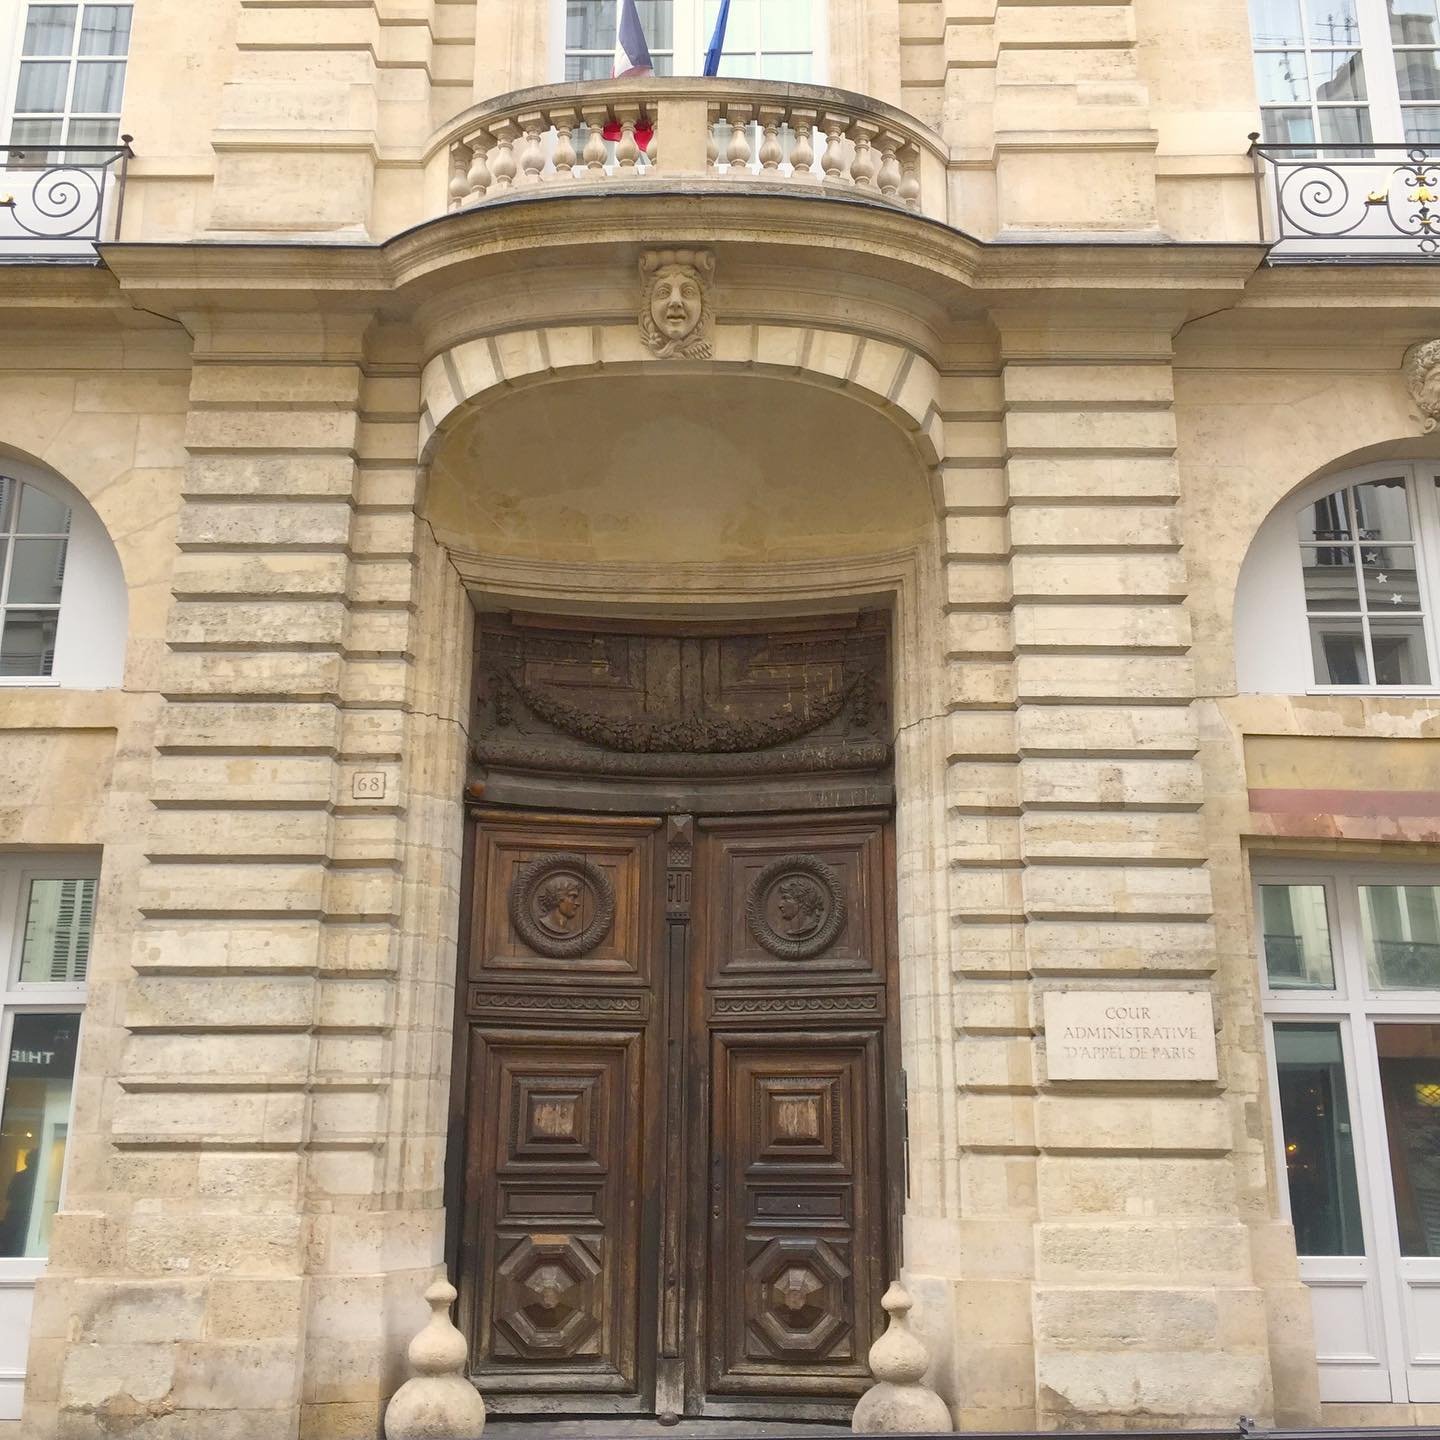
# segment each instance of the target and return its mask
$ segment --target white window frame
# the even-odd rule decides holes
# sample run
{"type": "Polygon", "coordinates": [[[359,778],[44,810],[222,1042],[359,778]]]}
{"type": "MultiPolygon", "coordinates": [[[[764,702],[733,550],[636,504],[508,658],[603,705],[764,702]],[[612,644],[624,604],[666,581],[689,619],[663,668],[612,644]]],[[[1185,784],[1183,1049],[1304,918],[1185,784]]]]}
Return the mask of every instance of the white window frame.
{"type": "Polygon", "coordinates": [[[1440,694],[1440,594],[1440,461],[1411,460],[1389,463],[1379,462],[1336,472],[1304,486],[1272,511],[1255,535],[1237,584],[1234,633],[1238,689],[1243,693],[1424,696],[1440,694]],[[1303,512],[1324,496],[1368,480],[1405,476],[1413,535],[1429,683],[1404,685],[1337,685],[1317,682],[1304,588],[1298,520],[1303,512]]]}
{"type": "MultiPolygon", "coordinates": [[[[26,1013],[72,1013],[82,1016],[77,1037],[77,1062],[84,1029],[85,983],[19,982],[18,975],[28,909],[29,885],[34,880],[99,879],[99,858],[91,854],[64,855],[39,852],[0,855],[0,1001],[0,1106],[7,1086],[15,1016],[26,1013]]],[[[46,1257],[0,1257],[0,1312],[8,1314],[18,1308],[28,1316],[28,1295],[47,1266],[46,1257]]],[[[19,1419],[25,1373],[22,1365],[0,1366],[0,1420],[19,1419]]],[[[58,1202],[63,1209],[69,1170],[69,1150],[61,1177],[58,1202]]],[[[78,1087],[72,1083],[71,1107],[67,1113],[68,1134],[73,1134],[74,1095],[78,1087]]],[[[13,1317],[7,1327],[7,1339],[23,1342],[13,1317]]]]}
{"type": "Polygon", "coordinates": [[[0,676],[0,694],[7,688],[56,687],[87,689],[117,688],[122,684],[128,633],[128,593],[122,567],[108,532],[80,490],[49,471],[0,453],[0,473],[45,491],[70,507],[71,523],[61,595],[52,673],[47,676],[0,676]]]}
{"type": "MultiPolygon", "coordinates": [[[[700,75],[711,32],[705,25],[705,0],[673,0],[674,10],[673,35],[673,71],[677,78],[700,75]]],[[[808,4],[811,8],[812,75],[808,83],[826,84],[828,74],[828,0],[787,0],[787,3],[808,4]]],[[[567,52],[566,45],[567,0],[550,0],[550,55],[549,74],[553,82],[564,82],[567,52]]]]}
{"type": "MultiPolygon", "coordinates": [[[[0,36],[9,33],[11,45],[0,60],[0,94],[4,100],[4,127],[0,142],[9,145],[13,125],[16,119],[47,118],[43,116],[17,116],[15,111],[25,30],[31,4],[74,4],[77,10],[77,21],[72,43],[64,109],[61,113],[61,139],[53,144],[70,144],[70,127],[73,120],[109,118],[92,112],[76,114],[71,106],[76,78],[81,16],[86,0],[0,0],[0,36]]],[[[123,111],[133,47],[136,0],[90,0],[90,3],[116,3],[126,5],[131,11],[130,41],[124,56],[84,57],[88,59],[106,59],[122,61],[125,67],[121,88],[120,109],[116,116],[117,136],[113,148],[119,149],[118,133],[124,130],[123,111]]],[[[108,146],[98,142],[93,148],[102,151],[108,146]]]]}
{"type": "MultiPolygon", "coordinates": [[[[1386,0],[1355,0],[1360,42],[1352,48],[1360,52],[1364,66],[1367,100],[1335,103],[1343,105],[1356,105],[1368,109],[1372,143],[1378,145],[1404,143],[1403,115],[1394,60],[1397,52],[1390,39],[1389,13],[1386,0]]],[[[1309,75],[1310,101],[1288,105],[1260,100],[1260,110],[1278,108],[1307,108],[1315,114],[1315,76],[1309,75]]],[[[1310,22],[1305,0],[1301,0],[1302,26],[1308,38],[1310,22]]],[[[1317,124],[1315,146],[1326,149],[1317,124]]],[[[1345,142],[1329,142],[1330,149],[1345,148],[1345,142]]],[[[1311,52],[1308,42],[1305,51],[1308,72],[1311,52]]],[[[1440,118],[1440,101],[1433,102],[1440,118]]],[[[1252,54],[1255,50],[1255,37],[1252,32],[1252,54]]],[[[1346,47],[1323,47],[1341,50],[1346,47]]]]}
{"type": "Polygon", "coordinates": [[[1281,1215],[1292,1222],[1274,1033],[1276,1022],[1338,1026],[1340,1033],[1365,1256],[1300,1256],[1301,1279],[1313,1290],[1348,1289],[1374,1343],[1373,1354],[1326,1352],[1326,1338],[1317,1325],[1321,1400],[1356,1403],[1426,1403],[1440,1401],[1440,1346],[1411,1319],[1412,1289],[1440,1287],[1440,1259],[1401,1256],[1374,1025],[1389,1022],[1440,1024],[1440,990],[1407,990],[1373,988],[1365,967],[1358,887],[1365,885],[1440,885],[1440,871],[1409,866],[1328,864],[1263,858],[1252,862],[1255,951],[1259,965],[1271,1109],[1273,1154],[1281,1215]],[[1261,885],[1324,885],[1335,979],[1335,990],[1271,988],[1265,961],[1261,885]]]}

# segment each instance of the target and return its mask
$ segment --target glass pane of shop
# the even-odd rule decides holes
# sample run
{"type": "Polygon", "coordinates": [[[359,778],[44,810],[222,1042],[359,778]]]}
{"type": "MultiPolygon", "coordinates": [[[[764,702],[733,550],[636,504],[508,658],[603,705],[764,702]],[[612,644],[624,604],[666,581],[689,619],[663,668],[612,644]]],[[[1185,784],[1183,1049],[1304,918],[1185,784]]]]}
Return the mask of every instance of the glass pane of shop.
{"type": "Polygon", "coordinates": [[[23,984],[48,983],[81,984],[87,976],[97,883],[93,878],[43,879],[30,881],[25,924],[17,982],[23,984]]]}
{"type": "Polygon", "coordinates": [[[1407,1257],[1440,1257],[1440,1024],[1412,1023],[1382,1023],[1375,1026],[1383,1102],[1401,1253],[1407,1257]]]}
{"type": "Polygon", "coordinates": [[[1369,982],[1376,989],[1440,989],[1440,886],[1368,884],[1359,887],[1362,928],[1369,982]]]}
{"type": "Polygon", "coordinates": [[[1374,616],[1369,624],[1375,681],[1377,685],[1404,686],[1424,685],[1430,683],[1430,669],[1426,649],[1424,623],[1418,619],[1401,621],[1374,616]]]}
{"type": "Polygon", "coordinates": [[[52,674],[58,619],[58,610],[0,610],[0,677],[44,677],[52,674]]]}
{"type": "Polygon", "coordinates": [[[1367,609],[1393,612],[1419,609],[1419,588],[1414,545],[1366,545],[1361,548],[1367,609]]]}
{"type": "Polygon", "coordinates": [[[1405,481],[1397,477],[1368,482],[1355,486],[1352,492],[1352,504],[1360,540],[1408,540],[1413,537],[1405,481]]]}
{"type": "Polygon", "coordinates": [[[1260,893],[1263,947],[1268,980],[1272,989],[1335,989],[1335,980],[1325,888],[1317,884],[1261,884],[1260,893]]]}
{"type": "Polygon", "coordinates": [[[1365,1254],[1354,1150],[1339,1026],[1334,1024],[1275,1024],[1274,1036],[1287,1176],[1298,1254],[1309,1256],[1365,1254]]]}
{"type": "Polygon", "coordinates": [[[1348,492],[1342,489],[1331,493],[1302,508],[1298,518],[1299,539],[1304,543],[1352,540],[1348,492]]]}
{"type": "Polygon", "coordinates": [[[14,550],[6,599],[9,604],[53,606],[60,603],[64,577],[67,541],[62,539],[32,539],[20,538],[13,542],[14,550]]]}
{"type": "Polygon", "coordinates": [[[29,484],[22,486],[18,513],[17,532],[28,535],[52,535],[69,534],[72,513],[64,503],[39,488],[29,484]]]}
{"type": "Polygon", "coordinates": [[[0,1106],[0,1258],[43,1257],[47,1254],[51,1227],[59,1204],[69,1120],[80,1014],[21,1012],[14,1016],[5,1091],[0,1106]]]}

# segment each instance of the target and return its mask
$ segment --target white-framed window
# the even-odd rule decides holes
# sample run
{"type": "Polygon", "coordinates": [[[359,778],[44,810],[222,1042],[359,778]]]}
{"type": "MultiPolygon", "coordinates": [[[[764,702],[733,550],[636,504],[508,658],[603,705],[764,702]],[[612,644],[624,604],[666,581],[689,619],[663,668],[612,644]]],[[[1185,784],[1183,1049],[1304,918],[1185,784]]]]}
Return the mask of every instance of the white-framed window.
{"type": "MultiPolygon", "coordinates": [[[[824,82],[825,0],[732,0],[719,75],[815,83],[824,82]]],[[[552,32],[560,42],[552,45],[554,79],[570,81],[599,80],[610,77],[615,39],[617,0],[552,0],[552,32]]],[[[637,0],[637,7],[657,75],[700,75],[721,0],[637,0]]]]}
{"type": "Polygon", "coordinates": [[[76,488],[49,472],[0,454],[0,688],[51,684],[82,689],[108,688],[121,684],[127,635],[127,593],[118,557],[103,525],[76,488]]]}
{"type": "Polygon", "coordinates": [[[1265,862],[1253,866],[1278,1170],[1314,1314],[1322,1400],[1440,1402],[1440,875],[1439,871],[1265,862]]]}
{"type": "Polygon", "coordinates": [[[94,859],[30,853],[0,857],[0,1050],[0,1419],[17,1419],[20,1415],[33,1287],[44,1268],[54,1219],[62,1201],[75,1074],[96,900],[98,868],[94,859]]]}
{"type": "Polygon", "coordinates": [[[1257,533],[1237,585],[1235,624],[1237,682],[1241,691],[1431,693],[1440,688],[1440,633],[1434,611],[1440,596],[1440,465],[1431,461],[1371,464],[1309,485],[1274,511],[1257,533]]]}
{"type": "Polygon", "coordinates": [[[21,4],[13,73],[5,89],[9,113],[8,145],[25,149],[27,163],[48,163],[57,158],[47,147],[66,145],[96,145],[97,158],[118,142],[133,7],[129,4],[41,3],[21,4]]]}
{"type": "Polygon", "coordinates": [[[1440,144],[1440,0],[1250,0],[1251,27],[1264,142],[1280,144],[1362,146],[1372,143],[1440,144]]]}

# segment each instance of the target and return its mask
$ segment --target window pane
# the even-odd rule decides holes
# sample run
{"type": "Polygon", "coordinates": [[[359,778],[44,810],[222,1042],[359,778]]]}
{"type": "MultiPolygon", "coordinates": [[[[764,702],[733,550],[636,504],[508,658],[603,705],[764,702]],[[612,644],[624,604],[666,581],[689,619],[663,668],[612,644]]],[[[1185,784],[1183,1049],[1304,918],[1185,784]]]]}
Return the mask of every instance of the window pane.
{"type": "Polygon", "coordinates": [[[71,516],[69,508],[60,500],[41,489],[28,484],[21,487],[18,515],[17,533],[33,535],[48,535],[69,534],[71,516]]]}
{"type": "Polygon", "coordinates": [[[1440,1024],[1376,1024],[1377,1047],[1401,1254],[1408,1257],[1440,1257],[1440,1024]]]}
{"type": "Polygon", "coordinates": [[[762,0],[760,46],[764,51],[809,52],[812,48],[812,6],[804,0],[762,0]]]}
{"type": "Polygon", "coordinates": [[[1288,1185],[1298,1253],[1305,1256],[1364,1254],[1352,1133],[1339,1028],[1332,1024],[1278,1024],[1273,1027],[1288,1185]]]}
{"type": "Polygon", "coordinates": [[[1261,103],[1283,103],[1310,100],[1310,89],[1305,54],[1299,50],[1278,52],[1257,52],[1255,56],[1255,70],[1261,103]]]}
{"type": "Polygon", "coordinates": [[[1398,52],[1394,56],[1398,87],[1402,101],[1418,100],[1423,101],[1440,100],[1440,57],[1433,51],[1398,52]]]}
{"type": "Polygon", "coordinates": [[[18,484],[12,478],[0,475],[0,533],[9,529],[11,517],[11,505],[15,494],[18,489],[18,484]]]}
{"type": "Polygon", "coordinates": [[[1378,989],[1440,989],[1440,886],[1412,885],[1360,885],[1359,890],[1367,969],[1371,985],[1378,989]]]}
{"type": "Polygon", "coordinates": [[[20,1012],[14,1016],[8,1070],[3,1100],[0,1104],[0,1257],[44,1257],[47,1253],[51,1224],[58,1209],[65,1154],[80,1014],[20,1012]]]}
{"type": "Polygon", "coordinates": [[[1434,44],[1440,41],[1440,7],[1435,0],[1388,0],[1392,42],[1398,44],[1434,44]]]}
{"type": "Polygon", "coordinates": [[[1440,106],[1407,106],[1402,109],[1405,138],[1408,143],[1427,145],[1440,145],[1440,106]]]}
{"type": "Polygon", "coordinates": [[[1369,685],[1369,669],[1365,654],[1361,620],[1352,621],[1340,619],[1311,620],[1310,630],[1316,683],[1323,685],[1369,685]]]}
{"type": "Polygon", "coordinates": [[[31,112],[46,113],[64,111],[69,67],[68,62],[38,62],[26,61],[21,64],[15,109],[17,113],[31,112]]]}
{"type": "Polygon", "coordinates": [[[637,12],[649,46],[653,50],[673,50],[673,0],[637,0],[637,12]]]}
{"type": "Polygon", "coordinates": [[[81,983],[86,979],[97,881],[90,879],[39,879],[31,881],[18,977],[18,983],[81,983]]]}
{"type": "Polygon", "coordinates": [[[1301,546],[1301,558],[1307,610],[1314,612],[1359,611],[1359,587],[1354,562],[1354,546],[1301,546]]]}
{"type": "Polygon", "coordinates": [[[1315,97],[1318,102],[1367,99],[1362,56],[1357,52],[1323,51],[1312,52],[1310,68],[1315,81],[1315,97]]]}
{"type": "Polygon", "coordinates": [[[1335,984],[1325,890],[1322,885],[1309,884],[1297,885],[1266,884],[1260,887],[1263,946],[1269,985],[1275,989],[1301,988],[1333,990],[1335,984]]]}
{"type": "Polygon", "coordinates": [[[11,162],[21,158],[16,152],[16,147],[23,147],[25,151],[24,160],[30,164],[49,163],[51,157],[43,153],[46,147],[60,143],[62,123],[59,119],[17,120],[13,122],[10,135],[11,162]]]}
{"type": "Polygon", "coordinates": [[[0,676],[41,677],[52,674],[58,611],[11,610],[4,613],[3,626],[0,630],[0,676]]]}
{"type": "Polygon", "coordinates": [[[1370,623],[1370,637],[1376,684],[1401,686],[1430,684],[1430,677],[1423,622],[1418,619],[1402,621],[1373,616],[1370,623]]]}
{"type": "Polygon", "coordinates": [[[125,61],[87,61],[78,63],[71,108],[74,113],[118,113],[123,92],[125,61]]]}
{"type": "Polygon", "coordinates": [[[1250,17],[1253,42],[1257,47],[1303,46],[1304,38],[1301,24],[1299,0],[1250,0],[1250,17]]]}
{"type": "Polygon", "coordinates": [[[13,542],[13,557],[8,590],[5,599],[11,604],[59,605],[63,582],[67,541],[62,539],[18,539],[13,542]]]}
{"type": "Polygon", "coordinates": [[[1392,612],[1419,609],[1419,589],[1413,545],[1363,547],[1364,577],[1367,609],[1392,612]]]}
{"type": "Polygon", "coordinates": [[[1405,482],[1401,477],[1362,483],[1352,488],[1352,498],[1355,520],[1361,539],[1392,539],[1409,540],[1412,536],[1405,482]]]}
{"type": "Polygon", "coordinates": [[[71,54],[76,11],[75,5],[31,5],[27,13],[22,54],[28,56],[59,55],[71,54]]]}
{"type": "Polygon", "coordinates": [[[79,53],[83,55],[123,55],[127,54],[131,19],[131,7],[127,5],[87,5],[82,20],[79,53]]]}
{"type": "Polygon", "coordinates": [[[1307,0],[1307,13],[1311,45],[1341,45],[1358,43],[1359,25],[1356,10],[1357,0],[1307,0]]]}
{"type": "Polygon", "coordinates": [[[1310,145],[1314,143],[1315,135],[1312,112],[1307,108],[1268,108],[1262,111],[1262,133],[1266,143],[1281,144],[1310,145]]]}
{"type": "MultiPolygon", "coordinates": [[[[724,53],[729,54],[757,50],[759,41],[759,27],[756,0],[732,0],[724,40],[724,53]]],[[[708,0],[704,10],[704,26],[703,43],[707,46],[713,31],[719,7],[715,0],[708,0]]]]}
{"type": "Polygon", "coordinates": [[[1305,507],[1299,514],[1299,535],[1302,542],[1333,540],[1347,540],[1351,538],[1348,491],[1338,490],[1305,507]]]}
{"type": "Polygon", "coordinates": [[[802,83],[809,81],[812,75],[813,57],[808,52],[793,54],[763,54],[759,65],[761,78],[772,80],[802,83]]]}
{"type": "Polygon", "coordinates": [[[601,80],[609,77],[612,69],[612,55],[608,54],[597,56],[583,56],[567,55],[565,65],[565,79],[572,82],[601,80]]]}
{"type": "Polygon", "coordinates": [[[590,50],[613,49],[615,40],[616,8],[614,0],[570,0],[567,6],[566,49],[590,50]]]}
{"type": "Polygon", "coordinates": [[[1321,140],[1327,144],[1354,147],[1367,145],[1371,142],[1372,136],[1368,109],[1362,106],[1348,107],[1332,106],[1320,109],[1319,113],[1321,140]]]}

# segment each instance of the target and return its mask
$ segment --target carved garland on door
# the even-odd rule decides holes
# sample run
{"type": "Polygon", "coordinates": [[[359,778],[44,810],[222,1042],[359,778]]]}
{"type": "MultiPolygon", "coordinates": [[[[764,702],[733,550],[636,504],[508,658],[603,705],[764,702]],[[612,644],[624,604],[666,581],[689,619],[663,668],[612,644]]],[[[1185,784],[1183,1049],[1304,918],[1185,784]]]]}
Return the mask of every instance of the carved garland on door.
{"type": "Polygon", "coordinates": [[[814,855],[790,853],[769,863],[754,876],[747,891],[745,918],[752,935],[761,946],[779,958],[800,960],[815,957],[829,948],[839,936],[845,923],[845,901],[837,872],[814,855]]]}
{"type": "Polygon", "coordinates": [[[613,885],[608,875],[588,857],[576,853],[550,853],[515,867],[508,895],[509,917],[516,933],[535,953],[550,958],[579,958],[596,948],[608,934],[614,921],[616,905],[613,885]],[[587,910],[591,917],[585,924],[587,910]]]}

